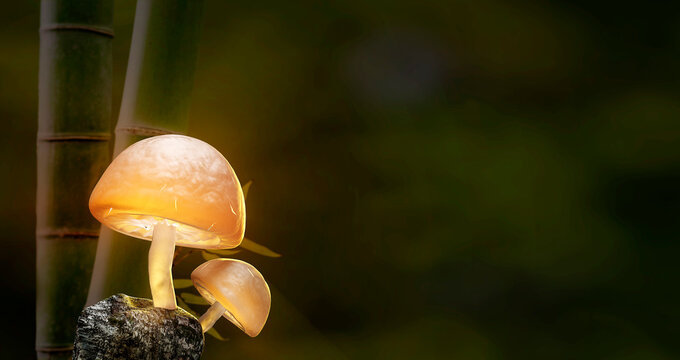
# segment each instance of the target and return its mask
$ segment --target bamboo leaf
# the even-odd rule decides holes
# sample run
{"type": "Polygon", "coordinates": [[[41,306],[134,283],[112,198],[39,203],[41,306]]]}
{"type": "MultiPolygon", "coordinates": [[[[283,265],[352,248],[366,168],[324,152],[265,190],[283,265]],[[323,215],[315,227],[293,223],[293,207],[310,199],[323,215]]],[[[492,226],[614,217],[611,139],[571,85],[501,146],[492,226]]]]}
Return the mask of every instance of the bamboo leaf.
{"type": "Polygon", "coordinates": [[[180,295],[184,302],[188,304],[209,306],[211,304],[201,296],[186,292],[185,292],[180,294],[180,295]]]}
{"type": "Polygon", "coordinates": [[[179,306],[192,315],[198,319],[200,317],[199,316],[196,312],[191,309],[187,303],[183,301],[181,297],[177,296],[176,295],[177,301],[179,306]]]}
{"type": "Polygon", "coordinates": [[[264,256],[273,257],[281,257],[281,255],[273,251],[266,247],[246,238],[244,238],[240,246],[250,251],[264,256]]]}
{"type": "Polygon", "coordinates": [[[181,293],[180,295],[181,297],[186,303],[198,305],[210,305],[210,303],[202,297],[200,296],[189,293],[181,293]]]}
{"type": "Polygon", "coordinates": [[[250,187],[251,186],[253,181],[251,180],[246,183],[246,184],[242,186],[243,196],[244,194],[244,199],[246,199],[249,191],[250,187]]]}
{"type": "Polygon", "coordinates": [[[204,250],[205,251],[201,251],[201,254],[203,258],[207,261],[215,259],[220,258],[219,256],[212,253],[208,252],[204,250]]]}
{"type": "Polygon", "coordinates": [[[193,281],[189,279],[175,279],[173,280],[174,286],[174,288],[177,289],[189,288],[189,287],[193,286],[193,281]]]}
{"type": "Polygon", "coordinates": [[[231,250],[227,249],[219,250],[209,249],[205,251],[207,251],[214,254],[222,256],[230,256],[240,252],[240,250],[239,249],[231,250]]]}
{"type": "Polygon", "coordinates": [[[208,334],[221,341],[228,341],[228,338],[224,338],[214,327],[212,328],[206,332],[208,334]]]}

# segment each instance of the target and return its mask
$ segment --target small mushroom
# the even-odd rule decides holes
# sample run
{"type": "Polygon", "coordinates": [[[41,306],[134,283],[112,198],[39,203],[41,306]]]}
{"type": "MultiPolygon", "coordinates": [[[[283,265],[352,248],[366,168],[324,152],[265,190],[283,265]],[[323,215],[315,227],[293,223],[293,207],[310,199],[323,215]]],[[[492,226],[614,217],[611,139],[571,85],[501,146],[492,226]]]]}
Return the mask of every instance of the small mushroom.
{"type": "Polygon", "coordinates": [[[268,316],[271,303],[271,295],[268,285],[258,270],[248,263],[233,259],[213,259],[202,264],[192,272],[191,278],[199,293],[212,305],[199,320],[204,333],[211,329],[220,316],[224,316],[248,335],[254,337],[258,335],[264,326],[268,316]]]}
{"type": "Polygon", "coordinates": [[[133,237],[152,241],[149,253],[149,278],[154,306],[169,309],[176,309],[171,269],[175,245],[205,249],[225,249],[237,247],[242,241],[245,229],[245,205],[243,193],[236,174],[226,159],[214,148],[201,140],[181,135],[163,135],[145,139],[132,145],[119,154],[108,167],[93,190],[89,203],[90,211],[97,220],[114,230],[133,237]]]}

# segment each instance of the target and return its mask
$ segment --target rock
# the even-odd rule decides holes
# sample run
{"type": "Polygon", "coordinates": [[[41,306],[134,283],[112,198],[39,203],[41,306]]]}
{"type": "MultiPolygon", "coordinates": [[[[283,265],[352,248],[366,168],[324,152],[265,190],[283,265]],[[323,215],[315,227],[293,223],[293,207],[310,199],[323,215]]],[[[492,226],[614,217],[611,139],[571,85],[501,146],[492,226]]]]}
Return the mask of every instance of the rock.
{"type": "Polygon", "coordinates": [[[174,310],[154,308],[152,300],[132,297],[122,294],[117,294],[84,309],[78,320],[73,358],[75,360],[97,359],[101,360],[124,359],[199,359],[204,345],[204,339],[201,326],[197,319],[179,307],[174,310]]]}

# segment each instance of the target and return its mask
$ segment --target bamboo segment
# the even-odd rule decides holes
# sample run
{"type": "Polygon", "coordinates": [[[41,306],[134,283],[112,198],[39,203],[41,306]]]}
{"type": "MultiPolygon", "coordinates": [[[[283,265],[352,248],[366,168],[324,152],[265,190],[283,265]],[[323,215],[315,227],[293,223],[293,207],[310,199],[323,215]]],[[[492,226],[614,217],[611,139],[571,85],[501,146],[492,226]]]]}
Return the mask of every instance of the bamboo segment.
{"type": "MultiPolygon", "coordinates": [[[[116,130],[114,154],[119,153],[133,143],[150,136],[172,133],[184,133],[188,127],[188,115],[202,14],[203,0],[138,0],[131,47],[120,113],[116,130]]],[[[150,297],[147,260],[150,242],[128,237],[104,227],[101,234],[87,302],[91,304],[117,293],[124,293],[139,297],[150,297]]]]}
{"type": "Polygon", "coordinates": [[[36,328],[36,350],[39,359],[67,359],[71,357],[76,322],[86,300],[100,225],[89,213],[88,204],[89,194],[110,160],[109,149],[111,104],[111,83],[112,61],[111,51],[113,0],[42,0],[41,6],[40,56],[39,71],[39,101],[37,147],[36,242],[37,249],[36,328]]]}

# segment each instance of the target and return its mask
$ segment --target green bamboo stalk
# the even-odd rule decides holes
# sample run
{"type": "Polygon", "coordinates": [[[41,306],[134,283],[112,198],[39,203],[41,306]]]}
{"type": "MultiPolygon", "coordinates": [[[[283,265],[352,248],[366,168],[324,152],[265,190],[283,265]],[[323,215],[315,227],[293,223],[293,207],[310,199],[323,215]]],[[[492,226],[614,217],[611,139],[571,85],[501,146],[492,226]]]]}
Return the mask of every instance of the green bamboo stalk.
{"type": "Polygon", "coordinates": [[[36,292],[36,350],[38,359],[70,359],[77,318],[82,310],[86,300],[100,225],[88,212],[88,196],[110,160],[109,146],[111,114],[112,36],[113,0],[41,0],[41,11],[37,153],[36,238],[37,255],[36,292]]]}
{"type": "MultiPolygon", "coordinates": [[[[184,133],[188,127],[188,115],[202,14],[203,0],[139,0],[137,5],[131,46],[121,108],[116,130],[114,154],[119,153],[133,143],[150,136],[172,133],[184,133]]],[[[150,297],[147,262],[150,242],[125,236],[104,227],[101,234],[87,302],[92,304],[111,295],[122,292],[136,297],[150,297]]]]}

